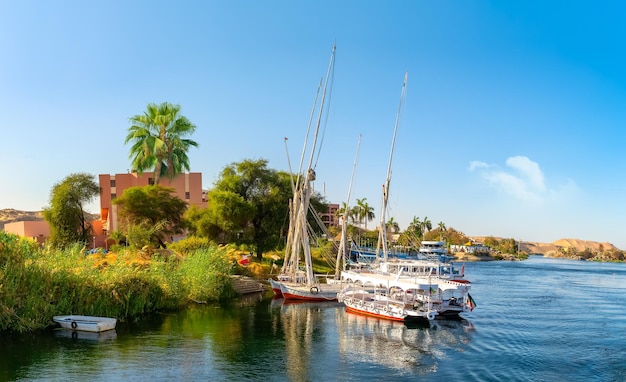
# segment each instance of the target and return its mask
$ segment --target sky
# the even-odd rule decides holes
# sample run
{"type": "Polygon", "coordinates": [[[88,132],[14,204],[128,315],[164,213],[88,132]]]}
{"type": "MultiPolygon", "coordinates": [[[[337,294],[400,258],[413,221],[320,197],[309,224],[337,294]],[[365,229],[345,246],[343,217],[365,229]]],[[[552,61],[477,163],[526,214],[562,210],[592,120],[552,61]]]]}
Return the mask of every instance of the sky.
{"type": "MultiPolygon", "coordinates": [[[[414,217],[428,218],[436,228],[439,222],[471,236],[493,236],[540,243],[572,238],[611,243],[626,250],[626,49],[625,3],[617,1],[591,3],[584,1],[326,1],[105,1],[26,1],[0,3],[0,164],[0,208],[35,211],[49,205],[51,187],[73,173],[107,174],[126,173],[130,167],[129,146],[124,144],[132,116],[144,113],[148,104],[167,102],[180,105],[182,114],[198,127],[192,138],[200,145],[189,152],[191,171],[203,173],[203,186],[210,190],[224,166],[247,159],[266,159],[270,168],[285,171],[298,164],[319,82],[326,74],[334,43],[336,48],[332,95],[315,166],[317,177],[314,187],[332,203],[346,202],[354,168],[350,205],[364,197],[377,216],[367,227],[375,228],[381,215],[381,185],[385,182],[404,75],[408,72],[407,91],[399,121],[394,153],[387,219],[392,216],[404,230],[414,217]],[[361,142],[354,167],[360,134],[361,142]]],[[[99,199],[88,205],[90,212],[99,213],[99,199]]]]}

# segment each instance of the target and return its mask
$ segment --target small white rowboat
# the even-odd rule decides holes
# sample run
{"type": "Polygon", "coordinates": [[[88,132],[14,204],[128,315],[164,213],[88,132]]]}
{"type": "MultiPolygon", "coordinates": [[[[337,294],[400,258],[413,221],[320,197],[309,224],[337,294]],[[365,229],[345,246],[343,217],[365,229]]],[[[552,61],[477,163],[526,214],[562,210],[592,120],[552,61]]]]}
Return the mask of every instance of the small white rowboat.
{"type": "Polygon", "coordinates": [[[78,331],[97,332],[101,332],[115,329],[117,319],[113,318],[89,316],[75,315],[68,315],[66,316],[54,316],[52,320],[61,325],[62,328],[78,331]]]}

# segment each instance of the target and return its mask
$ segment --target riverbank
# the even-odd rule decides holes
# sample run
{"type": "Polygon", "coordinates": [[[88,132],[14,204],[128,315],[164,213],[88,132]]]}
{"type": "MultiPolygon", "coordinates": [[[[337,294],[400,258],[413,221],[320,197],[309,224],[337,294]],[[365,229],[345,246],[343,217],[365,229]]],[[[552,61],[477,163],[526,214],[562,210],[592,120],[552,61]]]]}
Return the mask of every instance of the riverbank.
{"type": "Polygon", "coordinates": [[[125,250],[115,253],[102,253],[88,254],[80,244],[63,250],[40,247],[33,241],[0,231],[0,332],[29,332],[44,329],[54,324],[51,318],[56,315],[77,314],[83,315],[113,317],[123,321],[131,321],[150,313],[176,310],[198,302],[216,302],[228,300],[237,296],[231,277],[235,268],[226,247],[210,246],[194,250],[182,256],[168,256],[168,252],[149,252],[125,250]]]}
{"type": "Polygon", "coordinates": [[[497,261],[504,260],[511,261],[524,260],[528,258],[528,255],[524,254],[517,255],[509,254],[498,254],[494,255],[486,253],[473,253],[457,252],[452,254],[456,262],[457,261],[473,262],[486,261],[497,261]]]}

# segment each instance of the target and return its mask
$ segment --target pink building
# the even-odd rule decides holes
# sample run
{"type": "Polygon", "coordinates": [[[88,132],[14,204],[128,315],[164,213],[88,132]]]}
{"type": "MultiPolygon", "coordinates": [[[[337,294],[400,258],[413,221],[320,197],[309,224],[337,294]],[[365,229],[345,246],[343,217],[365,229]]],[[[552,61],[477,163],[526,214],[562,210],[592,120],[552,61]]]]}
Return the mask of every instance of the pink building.
{"type": "MultiPolygon", "coordinates": [[[[4,224],[4,232],[15,234],[24,237],[33,239],[41,245],[50,237],[50,227],[48,222],[44,220],[32,220],[28,221],[20,221],[4,224]]],[[[102,222],[99,220],[92,220],[90,223],[92,227],[94,235],[89,241],[88,245],[91,247],[105,247],[106,234],[102,230],[102,222]]]]}
{"type": "Polygon", "coordinates": [[[338,225],[338,221],[337,212],[339,208],[339,204],[329,204],[328,209],[325,213],[321,213],[321,218],[324,223],[327,227],[336,226],[338,225]]]}
{"type": "Polygon", "coordinates": [[[9,223],[4,224],[4,231],[8,233],[15,234],[27,238],[31,238],[39,243],[40,245],[44,243],[46,239],[50,236],[50,228],[48,222],[43,220],[38,221],[20,221],[9,223]]]}
{"type": "MultiPolygon", "coordinates": [[[[110,202],[118,196],[122,196],[123,192],[130,187],[141,186],[145,186],[154,184],[153,172],[140,174],[136,173],[128,173],[111,175],[107,174],[99,174],[99,184],[101,189],[100,202],[100,209],[101,219],[103,223],[102,227],[105,234],[114,231],[118,229],[118,217],[117,206],[110,202]]],[[[160,179],[161,186],[174,188],[176,195],[190,205],[195,205],[201,207],[206,207],[206,193],[203,193],[202,186],[202,174],[197,172],[181,174],[170,180],[165,176],[160,179]]]]}

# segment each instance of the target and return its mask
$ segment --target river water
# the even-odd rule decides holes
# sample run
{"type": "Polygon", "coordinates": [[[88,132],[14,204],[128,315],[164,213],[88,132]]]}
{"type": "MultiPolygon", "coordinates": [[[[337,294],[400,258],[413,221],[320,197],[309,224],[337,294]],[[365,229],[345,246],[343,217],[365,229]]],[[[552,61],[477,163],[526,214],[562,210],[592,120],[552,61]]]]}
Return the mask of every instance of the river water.
{"type": "Polygon", "coordinates": [[[466,264],[466,274],[473,282],[471,293],[478,306],[461,321],[436,321],[427,327],[417,327],[349,314],[340,303],[286,304],[257,294],[225,307],[200,306],[175,313],[159,314],[138,323],[119,323],[116,331],[98,335],[74,334],[59,330],[29,335],[0,337],[0,380],[48,381],[52,380],[111,381],[399,381],[419,380],[430,381],[455,380],[482,381],[626,381],[626,264],[602,263],[549,259],[533,255],[529,260],[518,262],[483,262],[466,264]]]}

